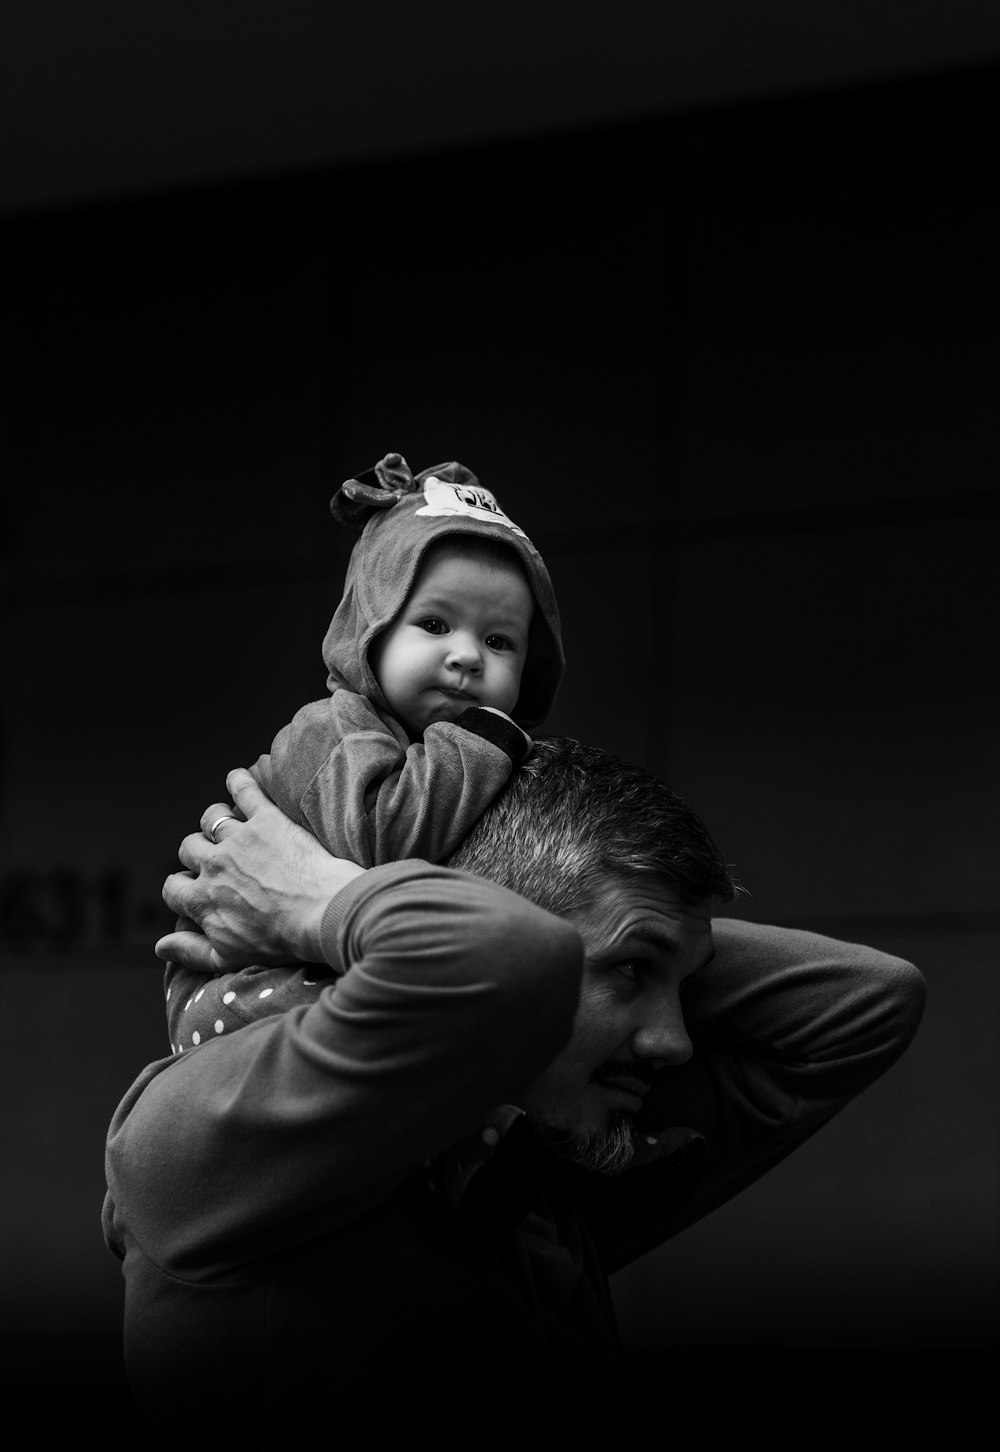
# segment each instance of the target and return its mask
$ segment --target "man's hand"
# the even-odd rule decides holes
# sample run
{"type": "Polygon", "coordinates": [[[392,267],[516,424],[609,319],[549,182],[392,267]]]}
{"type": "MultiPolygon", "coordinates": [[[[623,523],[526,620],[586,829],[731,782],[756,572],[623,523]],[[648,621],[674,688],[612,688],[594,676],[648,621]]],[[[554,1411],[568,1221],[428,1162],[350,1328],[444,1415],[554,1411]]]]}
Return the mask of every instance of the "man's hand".
{"type": "Polygon", "coordinates": [[[364,869],[353,863],[331,856],[310,834],[290,821],[264,794],[246,770],[237,768],[227,776],[227,787],[236,805],[212,804],[201,817],[201,833],[185,837],[178,855],[187,871],[168,875],[161,890],[165,902],[177,915],[191,923],[160,939],[154,948],[158,956],[204,972],[217,973],[257,963],[321,962],[319,930],[328,901],[364,869]],[[216,843],[208,835],[217,822],[216,843]]]}

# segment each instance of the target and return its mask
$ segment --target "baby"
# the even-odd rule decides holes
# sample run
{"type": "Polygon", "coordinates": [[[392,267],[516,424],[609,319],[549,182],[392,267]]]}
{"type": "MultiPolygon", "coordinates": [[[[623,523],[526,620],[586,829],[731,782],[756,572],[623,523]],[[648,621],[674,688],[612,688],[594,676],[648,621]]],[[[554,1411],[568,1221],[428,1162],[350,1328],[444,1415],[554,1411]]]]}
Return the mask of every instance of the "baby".
{"type": "MultiPolygon", "coordinates": [[[[547,570],[535,547],[470,471],[455,461],[413,475],[400,454],[388,454],[374,469],[344,483],[330,505],[336,520],[362,531],[349,561],[344,593],[323,643],[330,696],[303,707],[251,770],[258,782],[284,813],[313,833],[331,853],[366,866],[412,858],[441,862],[451,853],[530,749],[531,735],[552,706],[564,665],[557,605],[547,570]]],[[[171,1046],[176,1053],[261,1016],[308,1001],[322,986],[328,968],[250,968],[212,978],[171,963],[164,974],[171,1046]]]]}

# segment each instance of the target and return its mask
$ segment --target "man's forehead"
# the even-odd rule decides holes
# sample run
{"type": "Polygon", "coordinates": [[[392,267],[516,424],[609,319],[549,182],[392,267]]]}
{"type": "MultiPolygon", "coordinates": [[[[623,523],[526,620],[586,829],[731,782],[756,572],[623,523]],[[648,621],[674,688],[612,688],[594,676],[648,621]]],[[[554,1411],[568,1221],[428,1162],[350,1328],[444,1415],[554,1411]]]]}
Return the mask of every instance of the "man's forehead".
{"type": "Polygon", "coordinates": [[[652,946],[669,947],[693,938],[703,941],[711,935],[711,905],[708,901],[696,903],[686,902],[673,882],[659,874],[645,874],[637,877],[608,879],[593,895],[587,905],[571,918],[589,944],[611,947],[619,941],[647,940],[652,946]]]}

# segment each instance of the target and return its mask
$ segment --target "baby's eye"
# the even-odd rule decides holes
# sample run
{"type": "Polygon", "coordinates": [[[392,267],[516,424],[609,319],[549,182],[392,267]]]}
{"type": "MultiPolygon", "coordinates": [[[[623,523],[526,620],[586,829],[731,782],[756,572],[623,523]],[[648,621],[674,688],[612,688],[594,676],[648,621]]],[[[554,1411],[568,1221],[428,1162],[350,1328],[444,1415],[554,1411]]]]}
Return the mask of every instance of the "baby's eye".
{"type": "Polygon", "coordinates": [[[500,651],[513,650],[514,644],[508,637],[497,634],[492,634],[486,637],[485,644],[492,650],[500,651]]]}
{"type": "Polygon", "coordinates": [[[438,635],[446,633],[447,629],[446,623],[438,617],[430,617],[416,622],[417,626],[431,634],[438,635]]]}

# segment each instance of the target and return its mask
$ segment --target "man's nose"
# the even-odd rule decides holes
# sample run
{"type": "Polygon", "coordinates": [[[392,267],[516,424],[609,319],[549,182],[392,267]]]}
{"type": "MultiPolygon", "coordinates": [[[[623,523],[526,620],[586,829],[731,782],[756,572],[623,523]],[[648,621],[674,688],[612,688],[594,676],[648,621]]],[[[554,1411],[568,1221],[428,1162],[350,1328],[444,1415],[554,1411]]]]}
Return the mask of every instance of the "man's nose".
{"type": "Polygon", "coordinates": [[[693,1054],[693,1046],[689,1037],[679,1002],[676,1001],[663,1007],[655,1016],[651,1016],[634,1034],[631,1047],[636,1057],[648,1061],[657,1061],[657,1067],[677,1067],[687,1062],[693,1054]]]}

